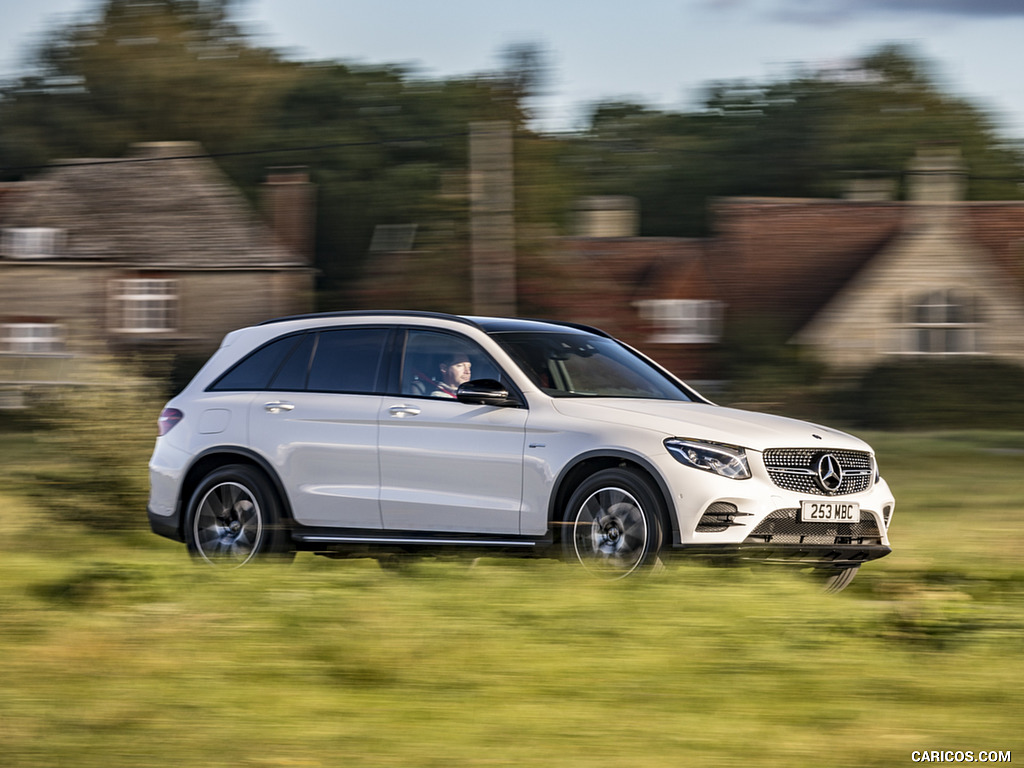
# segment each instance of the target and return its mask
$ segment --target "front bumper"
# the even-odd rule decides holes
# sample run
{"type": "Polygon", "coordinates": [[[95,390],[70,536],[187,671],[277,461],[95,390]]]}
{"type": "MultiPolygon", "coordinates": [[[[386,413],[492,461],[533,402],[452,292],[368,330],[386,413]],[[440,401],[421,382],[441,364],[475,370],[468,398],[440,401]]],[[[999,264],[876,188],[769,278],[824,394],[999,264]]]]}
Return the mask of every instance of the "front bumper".
{"type": "Polygon", "coordinates": [[[852,567],[887,556],[891,551],[890,546],[879,544],[855,545],[812,545],[790,544],[773,545],[769,544],[729,544],[703,545],[681,545],[676,551],[690,556],[705,557],[709,560],[751,562],[799,567],[836,569],[852,567]]]}
{"type": "Polygon", "coordinates": [[[826,498],[810,489],[791,490],[781,487],[772,480],[759,456],[751,464],[752,478],[735,480],[683,467],[677,462],[665,462],[662,467],[667,483],[674,492],[672,548],[679,551],[770,562],[803,563],[809,566],[847,567],[883,557],[891,552],[887,533],[895,508],[893,495],[883,479],[879,479],[858,492],[830,496],[829,500],[857,503],[861,520],[856,523],[800,522],[799,517],[801,502],[826,498]]]}

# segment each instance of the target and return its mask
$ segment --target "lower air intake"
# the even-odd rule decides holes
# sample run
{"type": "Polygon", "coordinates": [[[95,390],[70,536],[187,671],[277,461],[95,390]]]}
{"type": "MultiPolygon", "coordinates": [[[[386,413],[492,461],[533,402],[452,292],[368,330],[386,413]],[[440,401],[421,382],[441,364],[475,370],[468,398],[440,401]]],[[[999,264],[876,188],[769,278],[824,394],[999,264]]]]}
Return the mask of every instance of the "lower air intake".
{"type": "Polygon", "coordinates": [[[763,520],[746,539],[744,543],[759,544],[765,543],[778,544],[832,545],[843,544],[862,545],[881,544],[881,537],[874,516],[863,510],[861,523],[803,523],[798,521],[799,509],[777,509],[763,520]]]}

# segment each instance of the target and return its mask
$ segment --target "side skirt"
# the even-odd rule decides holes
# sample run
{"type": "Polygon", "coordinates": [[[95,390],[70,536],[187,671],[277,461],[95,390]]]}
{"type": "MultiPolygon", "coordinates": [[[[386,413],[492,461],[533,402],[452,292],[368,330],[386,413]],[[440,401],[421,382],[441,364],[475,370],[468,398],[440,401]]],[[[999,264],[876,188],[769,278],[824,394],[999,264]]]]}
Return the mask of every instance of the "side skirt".
{"type": "Polygon", "coordinates": [[[293,532],[292,537],[298,548],[304,550],[361,548],[392,548],[421,550],[457,548],[476,549],[492,549],[543,550],[552,543],[550,538],[540,537],[495,536],[444,532],[402,532],[386,533],[379,531],[359,531],[323,529],[302,529],[293,532]]]}

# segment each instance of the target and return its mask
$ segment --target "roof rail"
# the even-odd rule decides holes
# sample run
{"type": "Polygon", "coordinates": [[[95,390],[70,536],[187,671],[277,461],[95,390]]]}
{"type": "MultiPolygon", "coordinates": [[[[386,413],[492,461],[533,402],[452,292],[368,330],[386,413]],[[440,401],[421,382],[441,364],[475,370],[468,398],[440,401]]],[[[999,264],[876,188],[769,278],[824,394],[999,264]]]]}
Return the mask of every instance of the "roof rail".
{"type": "Polygon", "coordinates": [[[390,316],[444,319],[465,324],[470,326],[480,328],[476,322],[466,317],[445,313],[428,311],[408,310],[349,310],[299,314],[275,318],[263,321],[256,325],[266,325],[290,321],[310,319],[322,319],[352,317],[375,317],[390,316]]]}
{"type": "Polygon", "coordinates": [[[554,325],[558,325],[567,327],[582,331],[588,332],[601,337],[612,338],[611,334],[598,328],[584,324],[568,321],[554,321],[549,320],[543,321],[554,325]]]}
{"type": "MultiPolygon", "coordinates": [[[[486,330],[477,320],[485,320],[489,318],[457,315],[440,312],[417,310],[347,310],[315,313],[307,313],[281,317],[262,321],[256,325],[267,325],[295,320],[355,317],[410,317],[442,319],[463,324],[481,330],[486,330]]],[[[613,338],[610,333],[592,326],[576,322],[534,318],[495,318],[511,321],[534,322],[574,329],[607,338],[613,338]]]]}

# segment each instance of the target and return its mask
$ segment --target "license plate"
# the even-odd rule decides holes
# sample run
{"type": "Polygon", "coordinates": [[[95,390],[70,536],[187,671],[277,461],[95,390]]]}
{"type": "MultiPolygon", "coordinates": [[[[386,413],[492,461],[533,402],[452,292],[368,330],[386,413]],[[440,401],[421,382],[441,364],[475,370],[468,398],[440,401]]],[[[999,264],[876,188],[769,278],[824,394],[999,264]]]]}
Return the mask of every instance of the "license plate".
{"type": "Polygon", "coordinates": [[[834,502],[802,501],[800,512],[800,522],[809,523],[860,523],[860,511],[858,503],[846,502],[834,502]]]}

